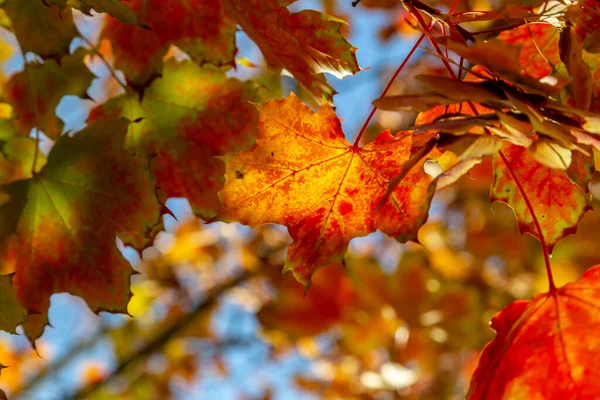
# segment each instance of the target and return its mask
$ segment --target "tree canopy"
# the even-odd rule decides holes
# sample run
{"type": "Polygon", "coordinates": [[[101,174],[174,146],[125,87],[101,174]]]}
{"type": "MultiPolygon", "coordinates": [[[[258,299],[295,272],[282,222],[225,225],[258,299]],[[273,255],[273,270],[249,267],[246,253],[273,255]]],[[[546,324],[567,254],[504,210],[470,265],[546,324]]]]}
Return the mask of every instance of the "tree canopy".
{"type": "Polygon", "coordinates": [[[1,0],[0,62],[0,331],[0,398],[99,398],[161,399],[187,395],[191,398],[284,398],[284,392],[296,397],[342,399],[599,399],[600,280],[599,217],[593,210],[600,191],[595,171],[600,168],[600,3],[594,0],[555,1],[351,0],[1,0]],[[73,306],[73,338],[47,340],[60,325],[73,306]],[[367,52],[379,55],[380,64],[364,65],[367,52]],[[77,371],[77,378],[65,383],[64,371],[77,371]],[[388,57],[402,48],[403,58],[388,57]]]}

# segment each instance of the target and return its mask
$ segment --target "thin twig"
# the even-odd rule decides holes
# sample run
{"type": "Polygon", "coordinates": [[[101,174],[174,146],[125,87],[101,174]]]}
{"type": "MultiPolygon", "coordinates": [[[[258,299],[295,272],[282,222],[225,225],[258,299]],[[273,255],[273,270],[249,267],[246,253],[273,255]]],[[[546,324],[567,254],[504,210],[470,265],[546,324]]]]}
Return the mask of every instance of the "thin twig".
{"type": "MultiPolygon", "coordinates": [[[[395,80],[406,65],[425,37],[423,33],[406,57],[402,63],[395,72],[385,88],[379,98],[383,98],[387,93],[395,80]]],[[[359,142],[366,130],[377,109],[374,105],[371,111],[364,123],[356,138],[353,146],[358,147],[359,142]]]]}

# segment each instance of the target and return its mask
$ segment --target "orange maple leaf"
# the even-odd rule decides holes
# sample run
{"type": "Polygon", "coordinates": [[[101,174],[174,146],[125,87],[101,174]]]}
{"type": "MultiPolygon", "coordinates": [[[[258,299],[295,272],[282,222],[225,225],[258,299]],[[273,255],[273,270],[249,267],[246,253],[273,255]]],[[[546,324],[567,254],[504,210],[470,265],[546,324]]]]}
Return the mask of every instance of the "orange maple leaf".
{"type": "Polygon", "coordinates": [[[511,30],[505,31],[500,34],[498,38],[507,43],[517,46],[521,46],[519,57],[519,63],[524,74],[536,78],[542,78],[550,74],[555,66],[560,65],[560,60],[558,44],[560,34],[558,29],[549,23],[530,23],[527,25],[523,25],[511,30]]]}
{"type": "Polygon", "coordinates": [[[352,238],[366,235],[377,229],[402,241],[413,239],[418,229],[426,220],[433,191],[432,178],[423,171],[421,161],[411,170],[380,209],[375,210],[384,195],[389,181],[400,173],[404,164],[410,157],[412,138],[409,134],[393,137],[388,130],[379,135],[375,141],[362,148],[350,145],[345,138],[340,122],[332,108],[325,104],[315,114],[293,94],[284,100],[268,102],[260,108],[259,132],[255,146],[250,150],[222,158],[226,164],[226,181],[220,196],[222,203],[221,220],[236,221],[255,227],[265,223],[275,223],[286,225],[294,241],[289,247],[285,270],[292,270],[298,280],[306,285],[317,268],[342,262],[347,245],[352,238]]]}
{"type": "Polygon", "coordinates": [[[492,400],[501,399],[600,399],[600,388],[597,377],[600,361],[597,355],[600,350],[600,343],[597,338],[600,327],[600,265],[587,270],[580,280],[549,292],[537,295],[530,301],[519,300],[512,303],[492,319],[491,327],[498,332],[496,338],[486,346],[480,358],[478,366],[472,378],[468,398],[492,400]]]}

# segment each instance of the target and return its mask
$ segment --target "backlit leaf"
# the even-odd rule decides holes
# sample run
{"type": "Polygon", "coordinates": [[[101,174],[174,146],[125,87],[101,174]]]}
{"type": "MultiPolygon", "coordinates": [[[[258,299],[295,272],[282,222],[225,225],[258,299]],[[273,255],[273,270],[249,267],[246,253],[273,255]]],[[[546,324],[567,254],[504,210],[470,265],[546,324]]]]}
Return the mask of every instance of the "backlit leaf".
{"type": "Polygon", "coordinates": [[[560,33],[557,28],[548,23],[528,23],[530,24],[520,26],[511,30],[502,32],[499,36],[499,39],[507,43],[521,47],[519,58],[519,64],[524,74],[528,75],[535,78],[542,78],[550,74],[555,66],[561,63],[558,45],[560,33]]]}
{"type": "Polygon", "coordinates": [[[363,236],[377,229],[402,241],[413,239],[426,218],[433,190],[432,179],[422,170],[422,161],[416,164],[389,197],[380,210],[376,211],[376,207],[383,197],[389,181],[400,173],[405,162],[410,158],[411,135],[392,136],[386,131],[379,135],[375,141],[362,148],[352,146],[346,141],[339,121],[330,105],[323,105],[315,115],[294,94],[282,101],[272,101],[262,106],[257,141],[254,147],[237,155],[223,157],[227,165],[225,186],[220,195],[223,205],[221,217],[227,221],[237,221],[254,227],[270,222],[286,225],[294,241],[288,248],[286,270],[292,270],[297,280],[307,285],[317,268],[341,262],[349,241],[354,237],[363,236]]]}
{"type": "Polygon", "coordinates": [[[593,115],[595,116],[584,117],[585,122],[582,126],[586,131],[600,135],[600,115],[593,115]]]}
{"type": "Polygon", "coordinates": [[[235,24],[224,18],[220,1],[214,0],[132,0],[129,5],[139,15],[140,21],[152,29],[147,31],[135,25],[126,25],[115,19],[109,19],[100,36],[111,41],[115,59],[115,67],[123,71],[127,79],[139,86],[144,84],[151,78],[161,73],[162,60],[171,45],[175,45],[190,55],[193,60],[200,64],[207,62],[217,65],[232,65],[235,52],[234,36],[235,32],[235,24]]]}
{"type": "MultiPolygon", "coordinates": [[[[571,181],[564,171],[550,168],[536,162],[524,147],[506,144],[503,151],[510,167],[514,172],[528,197],[535,211],[536,217],[540,225],[549,250],[562,238],[575,232],[577,225],[585,212],[591,209],[590,198],[583,189],[571,181]]],[[[503,201],[513,208],[521,233],[528,233],[537,238],[537,232],[532,217],[518,188],[508,169],[499,156],[495,156],[494,165],[494,181],[491,194],[492,201],[503,201]]]]}
{"type": "Polygon", "coordinates": [[[255,100],[253,86],[227,77],[220,69],[207,67],[201,68],[189,61],[179,63],[172,60],[165,64],[163,77],[156,80],[145,92],[141,104],[136,95],[127,94],[111,100],[91,114],[91,119],[123,116],[132,121],[142,119],[139,123],[130,125],[126,143],[127,148],[155,155],[152,161],[152,169],[157,179],[160,200],[164,201],[169,197],[188,197],[194,213],[205,219],[214,217],[219,209],[218,191],[223,186],[224,162],[214,157],[250,148],[256,136],[258,113],[250,101],[255,100]]]}
{"type": "Polygon", "coordinates": [[[44,4],[43,0],[5,0],[0,6],[11,20],[12,29],[16,36],[23,52],[33,52],[43,58],[58,58],[69,53],[69,47],[72,39],[78,35],[74,24],[71,9],[62,10],[56,6],[44,4]]]}
{"type": "Polygon", "coordinates": [[[596,338],[600,329],[600,315],[597,310],[600,305],[600,265],[591,268],[577,281],[550,292],[537,295],[530,301],[519,300],[509,305],[492,319],[492,327],[497,333],[496,338],[484,349],[473,377],[467,398],[492,400],[501,399],[590,399],[600,398],[600,386],[596,377],[600,362],[597,356],[600,346],[596,338]]]}
{"type": "Polygon", "coordinates": [[[27,311],[19,303],[14,289],[12,285],[12,275],[0,275],[0,330],[6,331],[10,333],[16,333],[16,327],[27,320],[27,311]]]}
{"type": "Polygon", "coordinates": [[[343,21],[313,10],[305,10],[293,14],[285,7],[296,0],[250,0],[246,1],[222,0],[223,6],[228,16],[239,24],[247,35],[257,43],[270,67],[285,69],[291,74],[319,100],[322,94],[329,96],[334,93],[322,74],[326,72],[340,78],[357,73],[360,69],[355,56],[355,49],[343,37],[340,32],[343,21]]]}
{"type": "Polygon", "coordinates": [[[570,150],[566,149],[555,142],[545,138],[539,138],[538,140],[534,140],[529,148],[529,152],[536,161],[545,166],[552,168],[565,170],[570,167],[572,160],[572,153],[570,150]]]}
{"type": "Polygon", "coordinates": [[[515,85],[540,94],[558,94],[562,90],[563,82],[557,78],[550,82],[540,81],[538,75],[545,76],[549,74],[545,70],[541,71],[522,64],[522,58],[532,57],[527,51],[523,57],[523,52],[521,47],[517,45],[513,45],[499,39],[494,39],[487,41],[477,41],[471,46],[467,46],[462,43],[440,39],[438,41],[448,48],[460,56],[470,61],[474,64],[484,66],[492,72],[510,81],[515,85]],[[494,57],[489,57],[490,54],[494,54],[494,57]]]}
{"type": "Polygon", "coordinates": [[[148,160],[138,156],[133,156],[122,147],[128,123],[125,119],[96,122],[72,137],[62,136],[53,148],[44,167],[39,174],[32,178],[11,183],[0,187],[0,193],[9,197],[0,204],[0,261],[5,272],[16,271],[13,282],[20,304],[41,314],[30,316],[30,321],[24,325],[26,334],[33,341],[40,336],[47,321],[47,312],[51,295],[62,291],[83,297],[93,311],[125,312],[130,297],[129,278],[133,271],[116,246],[115,241],[117,234],[126,245],[139,249],[150,244],[149,235],[157,224],[160,208],[154,194],[154,186],[148,171],[148,160]]]}
{"type": "Polygon", "coordinates": [[[63,130],[64,123],[56,114],[56,108],[64,95],[86,96],[86,91],[95,77],[88,69],[83,62],[85,51],[81,49],[71,55],[66,56],[62,58],[60,64],[53,60],[49,60],[42,64],[35,62],[25,64],[25,69],[13,75],[6,85],[3,92],[3,99],[13,107],[17,119],[15,123],[17,129],[21,134],[29,136],[32,128],[40,129],[50,138],[55,139],[59,137],[63,130]]]}

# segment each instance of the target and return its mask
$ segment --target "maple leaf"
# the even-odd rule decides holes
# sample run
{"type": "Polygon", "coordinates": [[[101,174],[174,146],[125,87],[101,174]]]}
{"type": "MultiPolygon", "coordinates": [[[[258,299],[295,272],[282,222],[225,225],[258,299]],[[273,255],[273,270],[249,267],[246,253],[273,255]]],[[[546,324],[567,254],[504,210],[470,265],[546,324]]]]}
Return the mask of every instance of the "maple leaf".
{"type": "Polygon", "coordinates": [[[23,323],[27,320],[27,310],[20,305],[17,299],[17,296],[12,285],[12,275],[0,275],[0,330],[15,334],[17,326],[23,323]]]}
{"type": "Polygon", "coordinates": [[[480,358],[478,367],[474,373],[467,398],[492,400],[521,398],[526,399],[592,399],[600,397],[600,386],[597,381],[599,341],[595,340],[600,329],[600,316],[597,311],[600,304],[600,266],[595,266],[586,271],[578,281],[536,296],[530,301],[519,300],[512,303],[494,317],[490,326],[497,332],[496,338],[486,346],[480,358]]]}
{"type": "Polygon", "coordinates": [[[187,197],[195,214],[205,219],[213,218],[221,207],[217,193],[223,186],[224,163],[215,156],[247,149],[254,143],[258,118],[256,108],[248,101],[255,100],[254,88],[251,84],[228,78],[221,70],[207,66],[201,68],[189,61],[177,62],[169,59],[165,64],[163,77],[156,80],[146,90],[141,103],[135,95],[127,94],[111,100],[91,114],[91,120],[108,116],[113,117],[123,116],[133,121],[142,119],[139,123],[130,125],[126,146],[155,156],[152,161],[152,169],[157,179],[160,200],[165,201],[169,197],[187,197]]]}
{"type": "Polygon", "coordinates": [[[101,39],[107,39],[111,42],[115,59],[115,67],[123,71],[127,79],[139,86],[144,84],[154,76],[160,74],[162,61],[170,46],[174,45],[190,55],[193,60],[200,64],[207,62],[217,65],[233,65],[233,58],[235,54],[235,24],[225,19],[222,12],[220,0],[132,0],[129,5],[139,15],[142,22],[153,29],[143,30],[134,25],[126,25],[115,19],[109,19],[101,34],[101,39]]]}
{"type": "Polygon", "coordinates": [[[567,170],[565,171],[571,180],[579,185],[587,193],[589,190],[589,184],[595,172],[594,159],[592,156],[588,156],[578,152],[573,152],[571,164],[567,170]]]}
{"type": "Polygon", "coordinates": [[[45,59],[50,58],[58,58],[69,53],[69,47],[72,39],[78,35],[73,19],[71,9],[62,10],[58,7],[46,5],[42,0],[5,0],[0,6],[5,11],[11,22],[12,29],[16,36],[23,53],[32,52],[45,59]]]}
{"type": "Polygon", "coordinates": [[[270,67],[284,69],[288,71],[319,100],[323,94],[330,96],[334,93],[333,89],[328,85],[322,73],[328,72],[338,78],[357,73],[360,69],[355,56],[355,49],[346,41],[339,31],[343,21],[313,10],[305,10],[292,14],[286,7],[296,0],[250,0],[242,2],[233,0],[222,0],[223,7],[228,17],[237,22],[248,36],[258,45],[270,67]]]}
{"type": "Polygon", "coordinates": [[[23,135],[29,136],[32,128],[39,129],[52,139],[58,138],[63,131],[64,123],[56,114],[55,110],[63,97],[69,95],[84,97],[88,88],[95,77],[83,63],[83,58],[86,54],[85,49],[79,49],[73,55],[64,56],[59,64],[53,60],[48,60],[42,64],[35,62],[25,64],[25,69],[13,75],[6,84],[3,93],[3,99],[13,107],[17,118],[15,122],[16,129],[23,135]]]}
{"type": "Polygon", "coordinates": [[[445,38],[441,38],[436,40],[460,56],[471,62],[480,68],[485,67],[488,71],[484,75],[494,74],[506,80],[515,86],[543,95],[555,95],[561,92],[564,85],[564,79],[559,79],[559,77],[553,76],[552,84],[547,83],[534,76],[541,75],[545,76],[548,75],[545,71],[541,72],[526,65],[522,65],[521,59],[528,56],[528,51],[523,55],[522,48],[517,45],[513,45],[498,38],[485,41],[476,41],[472,46],[468,46],[459,41],[455,41],[445,38]],[[494,57],[489,57],[489,54],[494,54],[494,57]]]}
{"type": "Polygon", "coordinates": [[[331,107],[325,104],[315,114],[293,94],[284,100],[268,102],[260,108],[259,132],[256,143],[252,149],[222,158],[226,164],[225,184],[220,196],[223,205],[221,218],[226,221],[236,221],[255,227],[265,223],[275,223],[286,225],[294,241],[288,248],[285,270],[292,270],[297,280],[307,285],[317,268],[341,262],[349,241],[355,237],[367,235],[377,229],[403,242],[415,238],[417,229],[425,222],[435,185],[430,185],[432,179],[422,170],[422,162],[416,164],[377,212],[377,206],[385,194],[388,182],[399,173],[410,156],[411,135],[392,137],[388,131],[381,133],[374,142],[361,149],[346,142],[339,120],[331,107]]]}
{"type": "Polygon", "coordinates": [[[534,78],[542,78],[550,74],[553,70],[553,66],[560,64],[561,60],[559,53],[559,42],[560,32],[552,25],[548,23],[528,23],[530,24],[520,26],[511,30],[503,31],[498,37],[501,41],[521,47],[519,55],[519,65],[521,66],[523,73],[534,78]]]}
{"type": "Polygon", "coordinates": [[[10,121],[4,120],[0,120],[0,185],[19,180],[31,177],[32,173],[32,169],[35,159],[36,171],[38,171],[45,165],[46,157],[41,152],[37,150],[37,141],[33,138],[25,137],[15,132],[10,121]]]}
{"type": "Polygon", "coordinates": [[[82,297],[93,311],[125,312],[130,297],[129,278],[133,271],[116,246],[115,237],[119,236],[125,244],[140,249],[150,244],[149,234],[158,222],[160,207],[154,194],[154,185],[148,170],[148,161],[142,157],[133,156],[121,147],[129,124],[125,119],[96,122],[72,137],[62,136],[49,154],[47,163],[40,172],[30,179],[17,181],[0,187],[0,193],[9,197],[0,204],[0,263],[6,272],[16,271],[13,282],[19,301],[25,307],[40,313],[32,316],[24,326],[26,334],[32,341],[40,336],[47,321],[47,311],[52,293],[67,292],[82,297]]]}
{"type": "MultiPolygon", "coordinates": [[[[540,79],[548,75],[564,61],[570,76],[572,89],[578,107],[596,112],[600,111],[600,85],[598,81],[600,74],[600,68],[597,67],[600,56],[583,51],[570,29],[563,29],[562,33],[554,26],[548,23],[531,23],[501,33],[498,38],[503,41],[521,47],[519,62],[524,74],[540,79]],[[590,99],[591,93],[595,94],[594,98],[590,99]]],[[[577,32],[577,26],[573,31],[577,32]]]]}
{"type": "MultiPolygon", "coordinates": [[[[575,233],[577,225],[586,211],[591,210],[591,203],[589,195],[579,186],[571,181],[564,171],[550,168],[542,165],[535,161],[525,148],[509,144],[505,144],[503,151],[510,167],[514,172],[527,195],[534,209],[549,251],[561,239],[570,234],[575,233]]],[[[491,192],[492,201],[500,201],[509,205],[514,210],[521,233],[528,233],[537,238],[537,231],[531,215],[518,187],[508,169],[499,156],[494,156],[494,181],[491,192]]]]}

